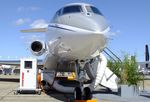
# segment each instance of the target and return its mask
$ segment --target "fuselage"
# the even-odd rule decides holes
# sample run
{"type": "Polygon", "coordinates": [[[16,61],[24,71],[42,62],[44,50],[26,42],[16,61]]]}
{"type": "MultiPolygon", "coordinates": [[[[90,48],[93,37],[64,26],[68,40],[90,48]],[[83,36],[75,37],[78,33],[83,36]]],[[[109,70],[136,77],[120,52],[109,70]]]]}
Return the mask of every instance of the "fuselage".
{"type": "Polygon", "coordinates": [[[72,3],[74,4],[69,4],[63,7],[57,11],[51,22],[48,26],[48,30],[46,34],[46,43],[48,50],[49,53],[56,56],[60,59],[65,60],[78,60],[76,59],[82,60],[91,59],[91,58],[96,56],[105,48],[107,43],[107,40],[106,36],[105,36],[109,29],[109,27],[104,17],[100,11],[95,7],[93,5],[82,3],[72,3]]]}

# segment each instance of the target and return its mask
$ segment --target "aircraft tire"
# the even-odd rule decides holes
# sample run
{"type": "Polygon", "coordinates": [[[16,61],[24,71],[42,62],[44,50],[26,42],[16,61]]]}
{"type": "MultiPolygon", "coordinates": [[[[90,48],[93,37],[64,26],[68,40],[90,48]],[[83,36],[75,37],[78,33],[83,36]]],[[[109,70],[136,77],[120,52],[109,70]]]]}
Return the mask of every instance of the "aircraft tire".
{"type": "Polygon", "coordinates": [[[80,87],[76,87],[74,91],[74,99],[77,100],[81,100],[82,99],[82,95],[81,88],[80,87]]]}
{"type": "Polygon", "coordinates": [[[84,90],[84,99],[87,100],[91,100],[92,98],[92,93],[90,88],[89,87],[85,87],[84,90]]]}

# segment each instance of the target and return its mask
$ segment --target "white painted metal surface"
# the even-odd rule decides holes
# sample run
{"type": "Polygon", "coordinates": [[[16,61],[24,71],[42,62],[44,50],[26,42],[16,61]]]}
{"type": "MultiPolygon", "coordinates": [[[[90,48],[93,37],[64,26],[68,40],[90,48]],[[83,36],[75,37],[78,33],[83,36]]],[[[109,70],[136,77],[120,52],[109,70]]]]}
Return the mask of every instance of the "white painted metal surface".
{"type": "Polygon", "coordinates": [[[20,64],[21,65],[20,70],[20,90],[36,90],[37,86],[37,60],[35,59],[21,59],[20,64]]]}
{"type": "Polygon", "coordinates": [[[94,89],[95,88],[100,84],[106,87],[114,90],[115,88],[115,90],[118,89],[118,83],[117,85],[118,81],[117,83],[118,77],[114,74],[113,73],[107,66],[107,60],[105,56],[101,53],[100,52],[99,61],[98,59],[97,63],[95,63],[94,67],[97,67],[97,71],[95,73],[94,71],[92,76],[96,78],[94,78],[95,80],[91,83],[90,87],[93,91],[94,89]],[[113,75],[111,78],[110,76],[113,74],[113,75]]]}

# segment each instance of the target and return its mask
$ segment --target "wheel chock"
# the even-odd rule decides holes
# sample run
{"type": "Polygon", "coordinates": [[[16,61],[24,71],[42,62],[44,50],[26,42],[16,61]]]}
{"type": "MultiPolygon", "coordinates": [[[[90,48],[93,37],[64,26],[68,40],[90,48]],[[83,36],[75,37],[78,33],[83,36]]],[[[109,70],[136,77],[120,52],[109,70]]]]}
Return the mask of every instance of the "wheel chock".
{"type": "Polygon", "coordinates": [[[76,100],[73,102],[97,102],[97,100],[76,100]]]}

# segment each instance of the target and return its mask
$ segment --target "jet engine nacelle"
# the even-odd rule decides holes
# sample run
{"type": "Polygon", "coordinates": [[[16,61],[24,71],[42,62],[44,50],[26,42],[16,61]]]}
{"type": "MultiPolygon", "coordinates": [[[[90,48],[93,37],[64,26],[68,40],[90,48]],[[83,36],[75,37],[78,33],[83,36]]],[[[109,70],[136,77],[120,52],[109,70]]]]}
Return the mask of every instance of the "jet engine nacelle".
{"type": "Polygon", "coordinates": [[[45,52],[46,48],[45,42],[41,41],[40,41],[36,40],[38,41],[33,41],[31,44],[30,48],[32,53],[33,54],[37,56],[39,56],[43,54],[45,52]]]}

